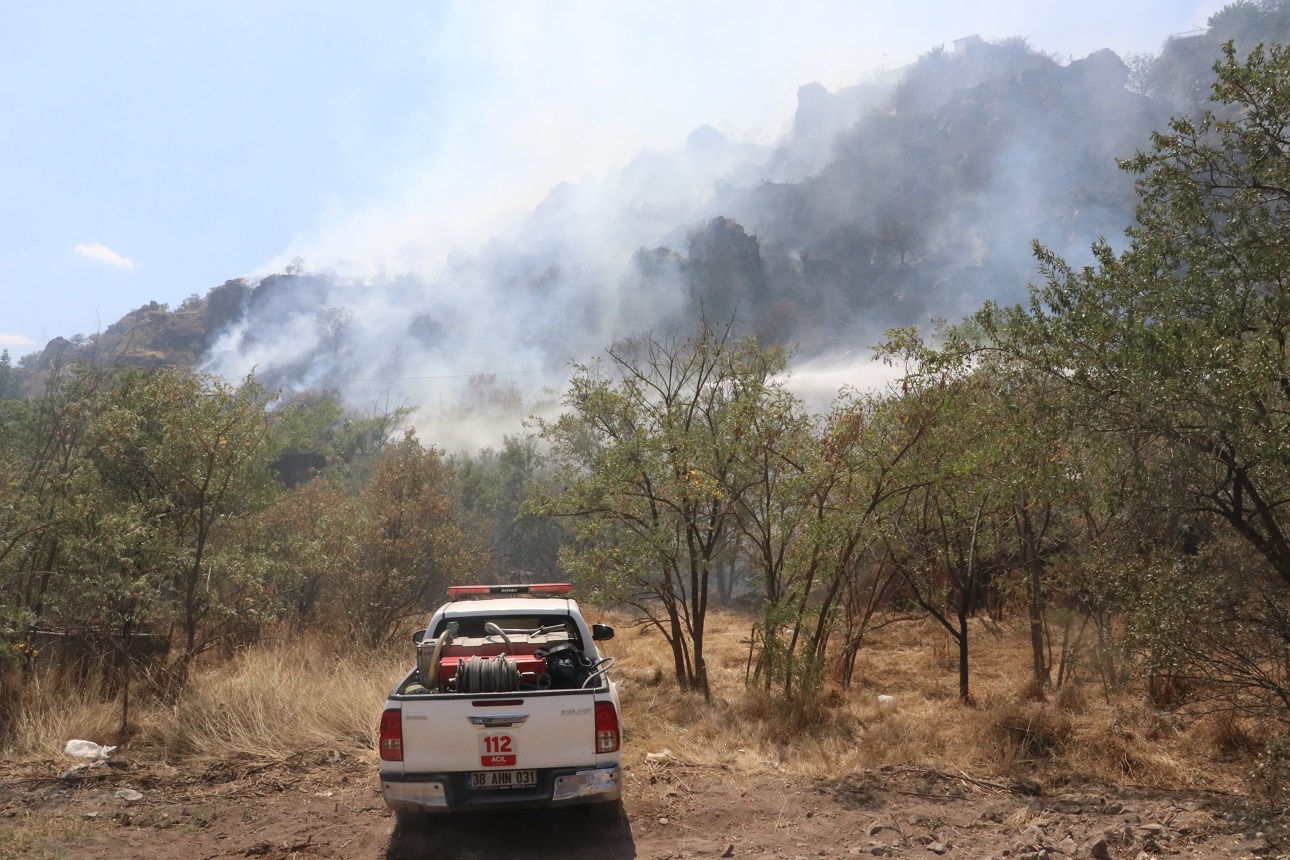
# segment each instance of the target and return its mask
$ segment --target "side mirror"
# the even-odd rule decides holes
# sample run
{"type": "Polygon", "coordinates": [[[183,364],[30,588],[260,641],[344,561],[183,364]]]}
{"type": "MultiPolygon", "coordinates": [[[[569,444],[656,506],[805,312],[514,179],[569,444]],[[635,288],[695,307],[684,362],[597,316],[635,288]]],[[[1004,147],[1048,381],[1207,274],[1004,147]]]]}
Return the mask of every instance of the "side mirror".
{"type": "Polygon", "coordinates": [[[601,624],[592,624],[592,639],[595,641],[604,641],[612,639],[616,633],[612,626],[601,624]]]}
{"type": "Polygon", "coordinates": [[[413,643],[419,645],[425,637],[425,630],[419,629],[414,631],[411,638],[412,638],[413,643]]]}

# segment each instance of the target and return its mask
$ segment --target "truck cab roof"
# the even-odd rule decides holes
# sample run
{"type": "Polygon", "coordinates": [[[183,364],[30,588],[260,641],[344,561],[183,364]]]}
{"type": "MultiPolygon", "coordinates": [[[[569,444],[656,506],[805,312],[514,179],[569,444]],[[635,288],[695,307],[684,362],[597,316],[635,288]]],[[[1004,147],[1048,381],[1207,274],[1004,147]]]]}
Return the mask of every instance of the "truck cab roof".
{"type": "Polygon", "coordinates": [[[513,615],[570,615],[578,611],[577,602],[570,598],[542,598],[506,597],[454,601],[443,605],[437,613],[446,616],[513,615]]]}

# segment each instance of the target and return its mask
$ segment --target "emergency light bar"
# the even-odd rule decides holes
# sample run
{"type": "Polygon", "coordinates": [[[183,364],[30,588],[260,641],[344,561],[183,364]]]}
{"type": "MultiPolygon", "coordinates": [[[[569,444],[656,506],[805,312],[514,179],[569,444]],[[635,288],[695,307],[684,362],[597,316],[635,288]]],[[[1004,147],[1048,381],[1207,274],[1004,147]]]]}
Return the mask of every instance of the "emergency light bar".
{"type": "Polygon", "coordinates": [[[571,594],[573,587],[571,583],[546,583],[542,584],[466,585],[448,587],[447,592],[449,597],[475,596],[487,595],[509,595],[526,594],[532,596],[553,596],[571,594]]]}

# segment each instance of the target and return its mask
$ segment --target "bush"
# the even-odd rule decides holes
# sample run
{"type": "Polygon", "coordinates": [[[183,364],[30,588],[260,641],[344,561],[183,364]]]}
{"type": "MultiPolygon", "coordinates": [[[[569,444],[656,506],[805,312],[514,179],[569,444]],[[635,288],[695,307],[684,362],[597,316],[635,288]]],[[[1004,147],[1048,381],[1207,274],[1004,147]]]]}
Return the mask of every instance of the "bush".
{"type": "Polygon", "coordinates": [[[1256,761],[1255,768],[1250,775],[1250,785],[1252,793],[1272,803],[1284,803],[1290,799],[1290,735],[1280,735],[1268,741],[1263,752],[1256,761]]]}
{"type": "Polygon", "coordinates": [[[1073,723],[1067,714],[1046,704],[1029,702],[1002,705],[994,715],[993,725],[997,738],[1009,752],[1032,763],[1050,759],[1064,748],[1071,738],[1074,730],[1073,723]]]}

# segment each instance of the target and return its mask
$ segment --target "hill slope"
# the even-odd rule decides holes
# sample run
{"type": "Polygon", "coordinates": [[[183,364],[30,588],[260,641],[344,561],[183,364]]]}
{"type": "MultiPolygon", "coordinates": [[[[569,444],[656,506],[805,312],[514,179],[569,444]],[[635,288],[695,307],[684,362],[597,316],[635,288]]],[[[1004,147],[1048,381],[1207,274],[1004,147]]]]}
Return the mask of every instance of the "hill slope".
{"type": "Polygon", "coordinates": [[[429,377],[515,370],[531,372],[532,388],[561,383],[566,361],[594,353],[612,339],[643,330],[685,327],[699,312],[774,341],[797,344],[804,355],[867,347],[887,328],[960,317],[987,299],[1021,301],[1034,272],[1030,243],[1036,239],[1079,263],[1099,236],[1115,242],[1134,215],[1133,177],[1118,170],[1115,159],[1131,156],[1174,113],[1195,111],[1207,91],[1211,65],[1228,37],[1242,45],[1290,34],[1290,13],[1283,2],[1237,3],[1214,16],[1208,33],[1169,40],[1159,58],[1125,61],[1107,49],[1064,64],[1014,39],[995,45],[972,38],[929,53],[899,74],[832,93],[815,83],[801,87],[792,129],[769,148],[730,141],[708,126],[699,129],[674,153],[644,153],[611,176],[556,187],[516,228],[469,254],[457,254],[438,272],[357,281],[295,268],[257,281],[231,281],[172,310],[151,303],[95,335],[72,342],[60,337],[21,364],[32,373],[74,356],[97,356],[131,363],[199,365],[236,378],[252,370],[273,387],[337,387],[354,403],[379,393],[396,401],[425,403],[429,377]]]}

